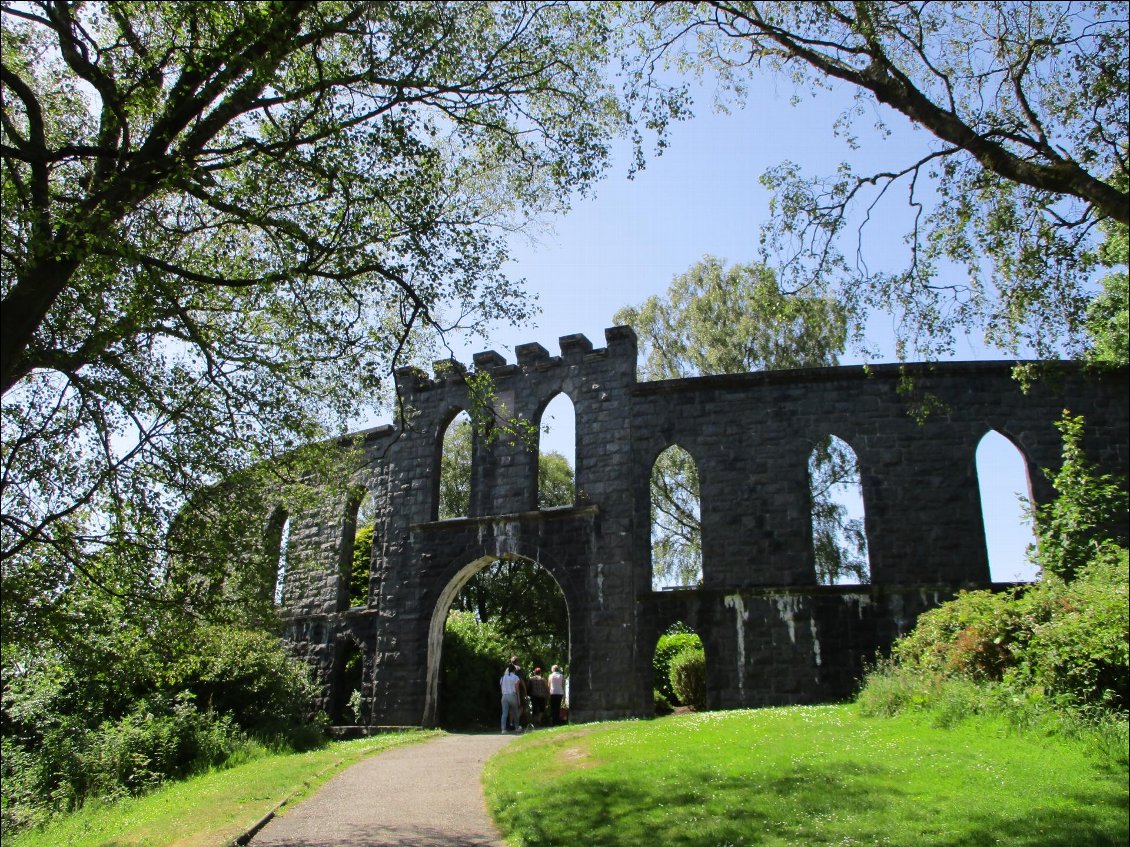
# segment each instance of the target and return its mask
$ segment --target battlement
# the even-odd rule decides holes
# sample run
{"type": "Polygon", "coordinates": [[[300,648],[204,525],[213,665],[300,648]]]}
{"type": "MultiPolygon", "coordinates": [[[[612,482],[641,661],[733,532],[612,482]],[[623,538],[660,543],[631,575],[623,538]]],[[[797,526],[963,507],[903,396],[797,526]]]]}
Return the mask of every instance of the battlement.
{"type": "Polygon", "coordinates": [[[446,386],[460,386],[465,384],[469,374],[488,373],[494,380],[504,380],[511,377],[549,371],[562,366],[580,366],[599,361],[603,363],[621,363],[634,374],[637,360],[637,335],[630,326],[618,326],[605,329],[606,348],[594,348],[592,342],[582,333],[560,336],[558,343],[560,355],[553,355],[539,343],[531,342],[517,345],[515,349],[516,362],[510,364],[504,356],[491,349],[473,354],[473,372],[469,371],[466,365],[452,358],[434,361],[432,374],[413,366],[401,367],[394,372],[398,394],[406,401],[418,394],[446,386]]]}

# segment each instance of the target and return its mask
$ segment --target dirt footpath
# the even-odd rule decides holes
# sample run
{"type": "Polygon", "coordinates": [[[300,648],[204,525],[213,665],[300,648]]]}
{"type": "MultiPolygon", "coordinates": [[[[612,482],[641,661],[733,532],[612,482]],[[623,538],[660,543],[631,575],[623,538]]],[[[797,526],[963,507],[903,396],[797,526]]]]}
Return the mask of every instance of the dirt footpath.
{"type": "Polygon", "coordinates": [[[480,781],[482,768],[489,756],[512,739],[510,735],[449,735],[428,742],[393,749],[353,765],[325,784],[315,795],[291,807],[285,807],[249,842],[252,847],[399,847],[504,847],[504,842],[488,816],[480,781]]]}

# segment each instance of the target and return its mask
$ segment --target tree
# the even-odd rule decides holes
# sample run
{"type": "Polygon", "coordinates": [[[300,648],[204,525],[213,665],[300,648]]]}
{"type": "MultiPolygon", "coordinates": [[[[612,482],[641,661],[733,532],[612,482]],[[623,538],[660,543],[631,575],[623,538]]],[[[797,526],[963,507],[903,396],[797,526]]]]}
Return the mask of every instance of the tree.
{"type": "Polygon", "coordinates": [[[1044,354],[1085,347],[1084,318],[1091,298],[1097,229],[1103,221],[1125,233],[1130,213],[1126,184],[1130,135],[1126,48],[1129,24],[1123,5],[1103,2],[806,3],[718,0],[702,3],[645,4],[638,9],[650,28],[645,61],[635,76],[644,100],[661,61],[715,73],[727,92],[741,102],[748,75],[762,71],[785,74],[800,88],[854,91],[855,98],[835,126],[851,149],[860,145],[851,128],[857,118],[874,119],[881,134],[895,113],[930,136],[919,155],[867,173],[843,163],[834,175],[810,177],[789,161],[769,171],[762,180],[774,192],[771,221],[763,235],[765,250],[782,254],[782,283],[791,288],[832,286],[858,317],[866,307],[890,309],[898,318],[900,353],[911,343],[926,353],[949,349],[955,331],[983,329],[988,341],[1012,350],[1025,343],[1044,354]],[[901,190],[907,199],[906,266],[890,272],[869,273],[862,238],[885,200],[901,190]]]}
{"type": "MultiPolygon", "coordinates": [[[[846,309],[827,297],[791,295],[782,290],[772,270],[757,264],[725,266],[722,261],[708,256],[672,281],[665,298],[651,296],[640,306],[618,310],[613,321],[633,326],[639,337],[641,354],[640,379],[653,380],[765,370],[835,365],[846,343],[848,320],[846,309]]],[[[671,448],[659,455],[652,471],[653,573],[658,583],[692,585],[701,580],[701,525],[698,512],[699,494],[698,472],[691,456],[680,448],[671,448]]],[[[854,456],[845,452],[828,436],[817,447],[819,483],[813,485],[813,511],[816,534],[817,571],[826,582],[850,575],[860,576],[857,552],[843,542],[847,511],[829,495],[835,485],[859,480],[854,456]]]]}
{"type": "Polygon", "coordinates": [[[382,375],[421,342],[414,332],[521,319],[529,312],[519,285],[503,276],[504,232],[567,205],[569,196],[590,186],[606,165],[608,139],[621,128],[619,107],[599,71],[606,52],[606,9],[548,4],[301,2],[79,3],[3,3],[0,146],[2,216],[0,378],[3,391],[3,562],[31,578],[47,597],[86,554],[114,539],[151,550],[147,567],[156,573],[170,519],[196,492],[234,472],[339,430],[360,405],[381,396],[382,375]]]}
{"type": "Polygon", "coordinates": [[[573,505],[575,500],[575,490],[573,469],[564,455],[553,451],[539,454],[538,506],[542,509],[573,505]]]}
{"type": "MultiPolygon", "coordinates": [[[[1103,222],[1105,238],[1099,248],[1099,261],[1101,266],[1113,270],[1100,278],[1101,290],[1088,307],[1085,326],[1088,336],[1088,356],[1092,361],[1125,366],[1130,363],[1130,320],[1127,267],[1130,263],[1130,229],[1108,220],[1103,222]]],[[[1119,184],[1124,188],[1130,179],[1126,174],[1119,184]]]]}
{"type": "Polygon", "coordinates": [[[1057,426],[1063,442],[1061,467],[1053,474],[1045,470],[1057,493],[1056,499],[1032,509],[1038,541],[1033,556],[1043,575],[1051,574],[1067,582],[1072,581],[1092,563],[1104,558],[1104,551],[1127,548],[1127,515],[1128,499],[1126,480],[1099,473],[1083,451],[1084,419],[1065,411],[1057,426]]]}

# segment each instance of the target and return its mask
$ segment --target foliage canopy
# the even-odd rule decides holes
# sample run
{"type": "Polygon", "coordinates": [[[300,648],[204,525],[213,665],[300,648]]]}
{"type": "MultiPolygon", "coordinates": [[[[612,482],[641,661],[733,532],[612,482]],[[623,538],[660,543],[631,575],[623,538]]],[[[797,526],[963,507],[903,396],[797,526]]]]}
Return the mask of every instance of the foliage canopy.
{"type": "Polygon", "coordinates": [[[779,257],[782,283],[791,289],[832,286],[856,316],[873,307],[890,311],[896,319],[901,351],[945,352],[960,332],[982,330],[988,342],[1011,350],[1025,344],[1043,355],[1086,347],[1085,321],[1103,223],[1124,235],[1130,216],[1126,183],[1130,134],[1130,71],[1125,57],[1129,23],[1123,5],[1106,2],[761,2],[713,0],[702,3],[636,4],[649,60],[640,67],[636,80],[645,93],[663,64],[714,76],[723,88],[723,101],[743,103],[752,75],[769,72],[791,79],[799,92],[823,89],[854,95],[834,127],[848,148],[859,150],[855,127],[868,120],[883,134],[904,120],[925,133],[919,150],[879,167],[842,163],[834,174],[808,175],[795,162],[784,162],[766,172],[762,181],[773,193],[771,221],[762,234],[765,254],[779,257]],[[896,195],[905,198],[906,254],[902,267],[871,272],[864,243],[896,195]]]}
{"type": "Polygon", "coordinates": [[[204,486],[307,442],[319,441],[380,396],[385,373],[424,342],[420,333],[523,319],[531,312],[519,284],[503,275],[506,232],[559,209],[592,184],[606,167],[609,139],[623,129],[622,109],[599,69],[607,57],[608,9],[552,4],[451,2],[422,4],[349,2],[77,3],[3,3],[0,147],[2,209],[0,383],[3,389],[3,559],[39,560],[44,592],[93,549],[118,539],[158,549],[174,513],[204,486]]]}

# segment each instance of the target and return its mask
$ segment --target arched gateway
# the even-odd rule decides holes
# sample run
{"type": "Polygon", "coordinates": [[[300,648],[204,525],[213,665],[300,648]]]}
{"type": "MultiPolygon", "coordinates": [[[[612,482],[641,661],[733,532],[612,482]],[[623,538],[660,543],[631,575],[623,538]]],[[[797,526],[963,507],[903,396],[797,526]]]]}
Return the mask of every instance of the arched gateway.
{"type": "Polygon", "coordinates": [[[537,344],[519,345],[514,365],[492,351],[474,356],[475,369],[492,374],[498,408],[532,421],[557,393],[568,395],[576,415],[576,501],[572,507],[537,509],[537,453],[503,439],[474,439],[469,516],[436,521],[440,443],[448,422],[471,403],[464,371],[456,362],[437,363],[435,379],[408,368],[396,375],[407,421],[363,433],[366,467],[357,474],[376,512],[367,604],[351,607],[348,579],[356,501],[329,496],[313,511],[292,513],[286,592],[287,639],[295,652],[311,663],[322,686],[322,707],[338,713],[358,675],[338,667],[361,652],[361,722],[373,725],[416,725],[434,722],[442,624],[453,597],[486,559],[524,557],[548,569],[563,591],[570,614],[571,717],[586,720],[648,715],[652,708],[652,657],[659,634],[682,619],[701,635],[710,659],[707,700],[715,708],[819,702],[851,695],[864,662],[911,627],[919,614],[963,589],[990,585],[976,466],[977,444],[990,429],[1006,435],[1024,455],[1037,503],[1053,494],[1040,469],[1059,466],[1061,444],[1054,425],[1065,408],[1086,417],[1088,454],[1106,473],[1128,474],[1128,398],[1126,369],[1096,374],[1074,363],[1044,363],[1044,376],[1025,393],[1006,362],[828,368],[636,383],[636,337],[629,327],[606,330],[607,347],[598,350],[582,335],[563,337],[556,357],[537,344]],[[812,446],[832,431],[852,445],[859,463],[871,571],[868,585],[820,585],[814,568],[808,466],[812,446]],[[651,586],[649,478],[654,457],[676,443],[696,457],[701,488],[703,583],[697,588],[655,592],[651,586]],[[922,422],[911,413],[924,396],[934,409],[922,422]]]}

